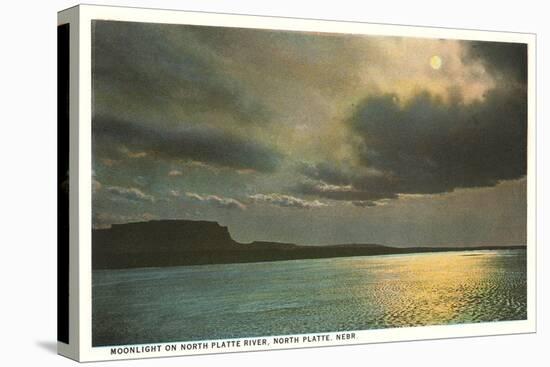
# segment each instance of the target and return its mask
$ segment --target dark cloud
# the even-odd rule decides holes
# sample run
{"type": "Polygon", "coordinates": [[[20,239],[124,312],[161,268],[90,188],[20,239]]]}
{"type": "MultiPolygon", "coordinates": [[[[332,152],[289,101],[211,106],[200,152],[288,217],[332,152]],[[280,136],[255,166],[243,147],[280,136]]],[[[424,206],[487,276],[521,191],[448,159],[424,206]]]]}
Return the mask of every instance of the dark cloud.
{"type": "MultiPolygon", "coordinates": [[[[466,104],[457,99],[447,103],[427,93],[421,93],[403,104],[393,94],[370,98],[361,104],[350,120],[351,127],[362,140],[360,157],[363,164],[384,173],[383,180],[387,180],[388,190],[399,193],[435,193],[451,191],[455,188],[493,186],[499,181],[518,178],[526,175],[527,155],[527,95],[520,89],[494,90],[487,93],[484,100],[466,104]]],[[[360,188],[369,187],[369,180],[353,184],[360,188]]]]}
{"type": "MultiPolygon", "coordinates": [[[[194,35],[194,30],[208,28],[185,25],[167,25],[112,21],[93,21],[92,26],[93,41],[92,54],[92,67],[94,100],[98,101],[95,106],[97,112],[117,110],[121,113],[130,114],[135,110],[146,109],[166,115],[178,111],[190,115],[198,113],[219,113],[229,116],[235,123],[262,123],[267,117],[268,113],[263,105],[246,91],[240,80],[222,71],[223,59],[215,56],[212,51],[200,44],[194,35]]],[[[215,28],[219,32],[224,32],[224,28],[215,28]]]]}
{"type": "Polygon", "coordinates": [[[457,188],[494,186],[500,181],[519,178],[526,174],[527,158],[527,98],[523,88],[492,89],[482,101],[465,104],[459,99],[446,102],[425,92],[403,103],[394,95],[385,95],[368,98],[360,104],[347,123],[360,141],[357,150],[362,168],[372,170],[372,175],[360,170],[343,169],[326,163],[302,166],[300,171],[310,179],[296,187],[297,192],[340,200],[371,201],[386,198],[394,198],[399,194],[428,194],[450,192],[457,188]]]}
{"type": "Polygon", "coordinates": [[[464,42],[466,46],[466,60],[471,59],[482,61],[486,70],[499,80],[504,81],[517,81],[523,83],[527,83],[527,44],[517,43],[487,42],[479,41],[464,42]]]}
{"type": "Polygon", "coordinates": [[[166,159],[189,159],[237,169],[251,169],[266,172],[274,171],[281,157],[279,153],[254,141],[248,140],[222,130],[206,126],[181,126],[176,129],[167,130],[157,127],[153,124],[141,124],[103,117],[95,117],[93,123],[93,129],[94,147],[99,154],[102,149],[110,154],[116,154],[113,148],[122,144],[131,149],[147,151],[148,155],[166,159]]]}

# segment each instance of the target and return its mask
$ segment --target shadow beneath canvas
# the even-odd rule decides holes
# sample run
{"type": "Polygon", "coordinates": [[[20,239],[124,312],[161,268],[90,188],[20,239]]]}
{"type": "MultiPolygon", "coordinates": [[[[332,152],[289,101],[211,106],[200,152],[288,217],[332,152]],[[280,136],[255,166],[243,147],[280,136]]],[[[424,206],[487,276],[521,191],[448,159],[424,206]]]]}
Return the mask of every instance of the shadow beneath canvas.
{"type": "Polygon", "coordinates": [[[57,354],[57,343],[54,341],[37,341],[36,344],[38,346],[50,353],[57,354]]]}

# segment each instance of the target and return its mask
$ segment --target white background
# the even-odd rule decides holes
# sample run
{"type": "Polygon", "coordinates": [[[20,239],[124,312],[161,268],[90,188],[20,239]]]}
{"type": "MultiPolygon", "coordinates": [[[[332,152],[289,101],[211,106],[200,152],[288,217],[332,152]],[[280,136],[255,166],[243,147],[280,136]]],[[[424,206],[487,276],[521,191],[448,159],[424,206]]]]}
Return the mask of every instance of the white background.
{"type": "MultiPolygon", "coordinates": [[[[1,295],[0,302],[0,365],[68,366],[77,364],[55,354],[56,326],[56,33],[57,11],[75,5],[72,1],[56,1],[17,2],[12,0],[4,2],[1,10],[0,35],[0,125],[0,246],[1,295]]],[[[342,0],[326,3],[320,1],[274,0],[253,1],[237,0],[157,1],[96,1],[97,4],[151,7],[188,10],[415,25],[526,32],[538,33],[538,114],[537,118],[538,148],[538,333],[529,335],[469,338],[353,346],[156,359],[107,363],[114,366],[218,366],[295,365],[299,364],[385,366],[401,365],[416,366],[541,366],[550,363],[550,327],[547,316],[548,292],[543,292],[545,267],[550,265],[545,245],[549,237],[548,212],[548,175],[545,167],[550,149],[548,127],[544,125],[545,93],[549,74],[543,69],[548,51],[546,44],[550,37],[547,14],[541,1],[494,2],[477,0],[433,1],[356,1],[342,0]]]]}

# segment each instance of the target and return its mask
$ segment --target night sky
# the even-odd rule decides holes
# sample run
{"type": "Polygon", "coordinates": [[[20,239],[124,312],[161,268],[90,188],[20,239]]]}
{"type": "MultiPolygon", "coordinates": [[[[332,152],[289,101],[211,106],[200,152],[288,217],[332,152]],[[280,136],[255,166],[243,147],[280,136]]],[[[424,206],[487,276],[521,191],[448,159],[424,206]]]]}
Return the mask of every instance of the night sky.
{"type": "Polygon", "coordinates": [[[375,243],[400,246],[429,245],[526,244],[527,96],[527,46],[520,44],[391,37],[122,22],[93,21],[93,117],[93,225],[101,229],[112,224],[157,219],[211,220],[227,226],[235,240],[245,242],[265,240],[308,244],[375,243]]]}

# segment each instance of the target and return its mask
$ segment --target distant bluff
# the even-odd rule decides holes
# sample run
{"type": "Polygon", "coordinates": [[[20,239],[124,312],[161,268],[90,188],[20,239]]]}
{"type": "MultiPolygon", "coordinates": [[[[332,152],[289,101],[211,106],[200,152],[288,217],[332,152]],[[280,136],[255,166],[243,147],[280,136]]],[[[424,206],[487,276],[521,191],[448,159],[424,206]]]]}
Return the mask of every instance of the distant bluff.
{"type": "Polygon", "coordinates": [[[93,229],[92,234],[92,265],[94,269],[143,267],[158,266],[168,266],[214,262],[214,255],[222,252],[235,250],[237,243],[231,237],[227,228],[215,222],[203,221],[175,220],[151,220],[153,221],[121,224],[113,224],[109,229],[93,229]]]}
{"type": "Polygon", "coordinates": [[[156,251],[171,251],[215,249],[225,248],[238,244],[231,237],[227,228],[216,223],[218,222],[181,220],[150,220],[152,221],[121,224],[114,224],[108,229],[98,229],[93,231],[94,244],[101,246],[113,246],[118,251],[126,253],[140,252],[146,250],[151,250],[152,245],[156,251]]]}
{"type": "Polygon", "coordinates": [[[525,249],[525,246],[506,247],[492,246],[468,247],[418,247],[398,248],[372,244],[349,244],[308,246],[274,242],[253,242],[249,244],[241,244],[232,239],[227,228],[215,222],[182,220],[151,220],[153,221],[122,224],[115,224],[109,229],[92,229],[92,269],[114,269],[192,265],[239,263],[344,257],[443,251],[460,251],[477,249],[520,248],[525,249]]]}

